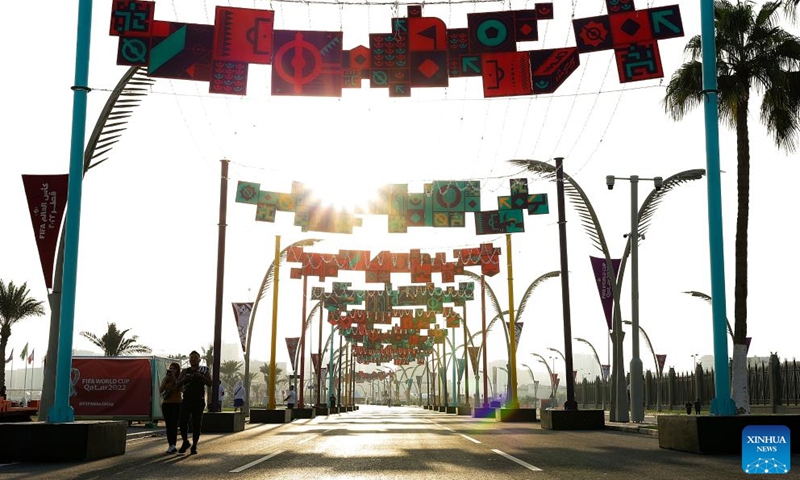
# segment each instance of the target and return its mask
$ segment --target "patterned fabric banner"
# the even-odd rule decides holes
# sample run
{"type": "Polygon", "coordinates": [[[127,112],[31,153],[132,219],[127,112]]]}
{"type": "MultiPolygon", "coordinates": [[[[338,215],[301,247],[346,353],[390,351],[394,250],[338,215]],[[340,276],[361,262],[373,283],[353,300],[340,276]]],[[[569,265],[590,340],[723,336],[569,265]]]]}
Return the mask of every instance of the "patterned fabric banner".
{"type": "MultiPolygon", "coordinates": [[[[590,256],[591,263],[595,276],[602,306],[606,318],[608,329],[612,331],[612,314],[614,287],[609,280],[606,259],[590,256]]],[[[614,278],[617,279],[617,273],[621,260],[619,259],[611,259],[612,267],[614,270],[614,278]]]]}
{"type": "Polygon", "coordinates": [[[665,361],[667,356],[666,354],[656,354],[656,358],[658,362],[659,374],[660,377],[663,373],[663,370],[665,365],[665,361]]]}
{"type": "Polygon", "coordinates": [[[458,376],[458,381],[460,382],[463,376],[465,370],[466,364],[466,360],[462,358],[458,358],[457,360],[458,376]]]}
{"type": "Polygon", "coordinates": [[[53,272],[56,249],[63,217],[66,206],[68,189],[68,174],[59,175],[21,175],[28,203],[29,211],[47,289],[53,287],[53,272]]]}
{"type": "Polygon", "coordinates": [[[468,347],[469,356],[471,361],[473,372],[478,372],[478,355],[480,348],[481,347],[468,347]]]}
{"type": "Polygon", "coordinates": [[[242,303],[232,302],[232,306],[235,320],[239,334],[243,353],[246,353],[246,348],[247,332],[251,314],[253,307],[253,302],[242,303]]]}
{"type": "Polygon", "coordinates": [[[293,373],[296,371],[296,355],[300,338],[301,337],[286,337],[285,339],[290,359],[293,373]]]}
{"type": "MultiPolygon", "coordinates": [[[[518,347],[523,327],[524,322],[515,322],[515,353],[518,349],[518,347]]],[[[506,322],[506,326],[508,331],[510,331],[510,322],[506,322]]]]}
{"type": "Polygon", "coordinates": [[[557,389],[559,385],[559,378],[557,373],[553,373],[552,375],[551,373],[551,384],[553,387],[553,388],[557,389]]]}

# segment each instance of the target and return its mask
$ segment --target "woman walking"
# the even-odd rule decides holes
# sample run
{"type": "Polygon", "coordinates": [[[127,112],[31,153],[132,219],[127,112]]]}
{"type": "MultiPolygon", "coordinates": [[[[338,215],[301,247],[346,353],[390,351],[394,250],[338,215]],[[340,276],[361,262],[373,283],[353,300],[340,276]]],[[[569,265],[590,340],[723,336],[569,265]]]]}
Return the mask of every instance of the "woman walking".
{"type": "Polygon", "coordinates": [[[160,392],[163,400],[161,405],[166,427],[166,431],[168,443],[168,448],[166,453],[175,453],[178,451],[176,446],[177,440],[178,423],[182,398],[181,389],[177,382],[181,369],[178,363],[172,362],[169,367],[166,375],[162,381],[160,387],[160,392]]]}

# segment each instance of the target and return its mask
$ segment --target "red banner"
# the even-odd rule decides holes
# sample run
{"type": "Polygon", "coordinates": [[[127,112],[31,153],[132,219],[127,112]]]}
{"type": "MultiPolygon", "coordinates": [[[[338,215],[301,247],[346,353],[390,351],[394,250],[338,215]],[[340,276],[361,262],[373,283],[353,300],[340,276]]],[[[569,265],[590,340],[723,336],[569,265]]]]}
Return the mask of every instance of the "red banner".
{"type": "Polygon", "coordinates": [[[98,358],[73,358],[70,382],[70,403],[76,416],[101,416],[105,417],[126,416],[150,416],[152,382],[150,360],[145,358],[98,358]]]}
{"type": "Polygon", "coordinates": [[[292,370],[294,372],[296,372],[296,358],[300,337],[286,337],[285,339],[291,362],[292,370]]]}
{"type": "Polygon", "coordinates": [[[23,182],[29,208],[32,224],[47,288],[53,288],[53,271],[56,248],[60,231],[61,223],[66,205],[68,188],[68,174],[59,175],[22,175],[23,182]]]}

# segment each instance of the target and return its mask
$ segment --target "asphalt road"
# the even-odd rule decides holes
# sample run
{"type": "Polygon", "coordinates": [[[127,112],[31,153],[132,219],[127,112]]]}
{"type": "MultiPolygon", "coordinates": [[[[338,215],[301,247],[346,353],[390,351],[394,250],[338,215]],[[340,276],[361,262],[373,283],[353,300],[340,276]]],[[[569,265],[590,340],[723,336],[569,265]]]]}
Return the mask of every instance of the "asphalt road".
{"type": "MultiPolygon", "coordinates": [[[[248,424],[243,432],[203,435],[198,446],[199,455],[165,454],[167,440],[161,435],[141,436],[128,441],[125,455],[90,462],[66,464],[24,463],[0,465],[0,479],[140,479],[177,480],[232,479],[241,480],[264,479],[310,480],[335,479],[516,480],[526,478],[546,480],[555,479],[728,479],[748,476],[742,471],[740,456],[705,456],[659,449],[657,437],[616,431],[543,431],[537,423],[503,423],[429,411],[416,407],[363,406],[359,411],[283,424],[248,424]]],[[[800,477],[796,469],[783,478],[800,477]]]]}

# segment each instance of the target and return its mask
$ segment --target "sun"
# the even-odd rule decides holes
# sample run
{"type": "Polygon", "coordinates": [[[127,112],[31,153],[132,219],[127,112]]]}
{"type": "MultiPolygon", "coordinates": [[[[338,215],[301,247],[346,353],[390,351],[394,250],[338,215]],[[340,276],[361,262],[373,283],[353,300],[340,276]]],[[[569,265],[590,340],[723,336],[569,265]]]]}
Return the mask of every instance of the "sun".
{"type": "Polygon", "coordinates": [[[314,201],[322,205],[330,206],[337,210],[353,213],[367,211],[370,203],[376,196],[377,186],[360,178],[330,178],[326,179],[315,179],[308,181],[306,185],[314,201]]]}

